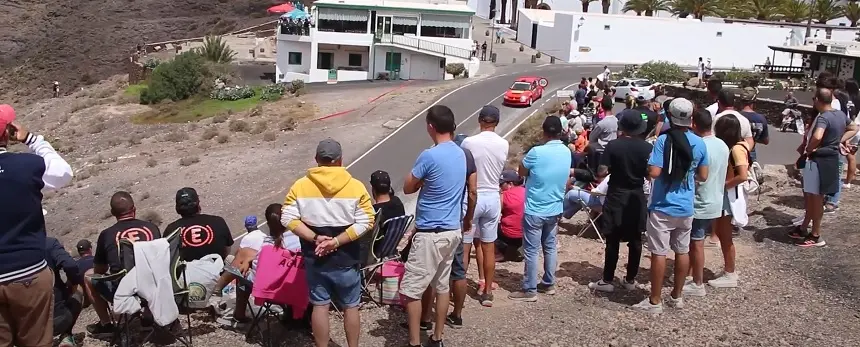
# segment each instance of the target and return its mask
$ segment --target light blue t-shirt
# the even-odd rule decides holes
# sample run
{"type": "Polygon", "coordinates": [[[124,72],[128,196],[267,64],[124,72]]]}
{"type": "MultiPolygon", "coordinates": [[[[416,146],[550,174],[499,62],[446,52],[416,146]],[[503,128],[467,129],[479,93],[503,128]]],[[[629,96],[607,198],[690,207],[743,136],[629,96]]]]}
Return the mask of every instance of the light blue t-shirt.
{"type": "Polygon", "coordinates": [[[722,216],[723,204],[723,199],[729,154],[729,148],[723,141],[712,135],[701,138],[705,145],[707,153],[708,171],[708,179],[704,182],[697,182],[694,204],[694,212],[693,217],[696,219],[714,219],[722,216]]]}
{"type": "Polygon", "coordinates": [[[461,215],[466,179],[466,161],[464,151],[452,141],[447,141],[425,150],[419,155],[411,172],[414,177],[424,181],[417,200],[415,226],[419,229],[428,229],[439,228],[452,230],[461,228],[461,215]]]}
{"type": "Polygon", "coordinates": [[[559,140],[552,140],[543,145],[533,147],[526,155],[523,160],[523,166],[529,170],[529,175],[526,179],[526,191],[525,214],[541,217],[547,217],[559,215],[563,210],[563,201],[566,185],[570,175],[571,153],[570,149],[559,140]]]}
{"type": "Polygon", "coordinates": [[[706,147],[703,140],[688,130],[685,134],[692,148],[693,160],[685,178],[680,182],[668,184],[668,170],[664,166],[664,150],[667,134],[660,135],[654,144],[648,164],[663,169],[661,174],[654,182],[651,195],[650,211],[657,211],[672,217],[683,218],[693,216],[694,211],[693,204],[695,192],[695,183],[694,174],[698,166],[708,166],[708,160],[706,147]]]}

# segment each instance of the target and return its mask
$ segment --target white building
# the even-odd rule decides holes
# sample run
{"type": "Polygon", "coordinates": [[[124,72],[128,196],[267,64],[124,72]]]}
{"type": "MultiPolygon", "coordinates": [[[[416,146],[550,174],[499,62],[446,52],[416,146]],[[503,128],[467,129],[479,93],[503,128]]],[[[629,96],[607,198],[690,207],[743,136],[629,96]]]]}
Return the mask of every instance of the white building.
{"type": "Polygon", "coordinates": [[[277,46],[276,79],[280,82],[298,79],[308,82],[349,81],[376,79],[386,75],[390,78],[432,80],[439,80],[453,78],[445,72],[445,65],[451,63],[463,63],[471,76],[477,73],[479,60],[472,57],[473,46],[471,16],[475,13],[465,3],[453,4],[441,4],[401,1],[369,0],[317,0],[311,10],[312,25],[308,35],[291,35],[279,29],[277,46]]]}
{"type": "MultiPolygon", "coordinates": [[[[688,18],[635,16],[534,9],[520,9],[517,26],[517,41],[525,45],[564,61],[573,62],[631,64],[639,64],[654,60],[666,60],[685,66],[695,66],[699,57],[711,58],[713,67],[717,69],[740,68],[749,69],[770,59],[772,64],[801,66],[802,60],[785,52],[774,53],[768,46],[787,46],[802,45],[806,27],[783,23],[770,24],[751,21],[716,22],[702,21],[688,18]]],[[[852,38],[857,28],[829,28],[826,36],[841,40],[848,36],[852,38]]],[[[825,36],[824,29],[813,28],[813,32],[825,36]]]]}

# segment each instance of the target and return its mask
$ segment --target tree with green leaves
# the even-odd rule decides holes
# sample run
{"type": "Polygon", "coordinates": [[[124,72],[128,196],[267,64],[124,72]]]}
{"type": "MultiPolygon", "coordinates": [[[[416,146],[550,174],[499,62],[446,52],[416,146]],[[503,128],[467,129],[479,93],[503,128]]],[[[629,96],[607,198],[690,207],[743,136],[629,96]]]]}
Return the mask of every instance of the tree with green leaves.
{"type": "Polygon", "coordinates": [[[830,20],[839,18],[843,16],[843,7],[839,4],[839,0],[816,0],[814,4],[813,10],[813,17],[816,22],[822,24],[826,24],[826,22],[830,20]]]}
{"type": "Polygon", "coordinates": [[[670,4],[673,14],[678,15],[684,14],[684,13],[693,15],[697,19],[701,19],[706,16],[719,16],[721,12],[719,6],[722,0],[671,0],[670,4]]]}
{"type": "Polygon", "coordinates": [[[843,11],[845,16],[849,21],[851,27],[856,27],[858,22],[860,19],[860,6],[856,0],[852,1],[849,1],[844,7],[843,11]]]}
{"type": "Polygon", "coordinates": [[[782,19],[788,22],[798,23],[806,21],[809,17],[810,4],[802,0],[787,0],[781,7],[780,11],[782,15],[782,19]]]}
{"type": "Polygon", "coordinates": [[[669,11],[668,0],[628,0],[622,9],[622,12],[634,11],[638,15],[642,15],[643,12],[645,16],[653,16],[658,11],[669,11]]]}
{"type": "Polygon", "coordinates": [[[226,64],[232,62],[236,54],[236,52],[232,50],[220,36],[208,36],[204,38],[203,46],[196,50],[204,59],[209,61],[222,64],[226,64]]]}
{"type": "Polygon", "coordinates": [[[743,15],[743,18],[753,18],[757,20],[775,21],[780,19],[782,16],[782,11],[785,1],[786,0],[747,0],[741,2],[740,10],[743,15]]]}

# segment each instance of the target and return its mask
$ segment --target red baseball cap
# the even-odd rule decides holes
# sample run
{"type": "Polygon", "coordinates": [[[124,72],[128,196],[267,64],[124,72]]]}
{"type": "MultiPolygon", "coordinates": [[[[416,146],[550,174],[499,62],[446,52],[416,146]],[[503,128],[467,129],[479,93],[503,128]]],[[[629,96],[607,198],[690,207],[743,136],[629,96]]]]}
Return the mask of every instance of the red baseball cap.
{"type": "Polygon", "coordinates": [[[0,131],[5,134],[6,127],[16,119],[16,115],[14,109],[10,105],[6,104],[0,104],[0,131]]]}

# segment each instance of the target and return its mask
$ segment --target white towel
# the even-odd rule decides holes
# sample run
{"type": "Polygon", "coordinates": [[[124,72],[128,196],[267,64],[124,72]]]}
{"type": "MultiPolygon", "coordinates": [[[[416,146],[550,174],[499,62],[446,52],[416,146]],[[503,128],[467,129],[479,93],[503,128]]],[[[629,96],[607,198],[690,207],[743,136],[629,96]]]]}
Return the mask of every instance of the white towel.
{"type": "Polygon", "coordinates": [[[169,242],[165,239],[157,239],[153,241],[139,241],[134,243],[135,267],[121,280],[114,298],[113,308],[116,313],[125,314],[132,314],[141,310],[140,299],[146,300],[155,322],[160,326],[165,326],[175,321],[180,315],[174,297],[173,286],[170,268],[169,242]]]}

